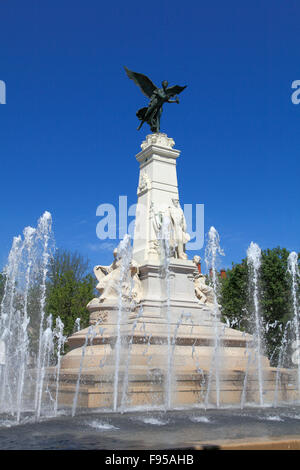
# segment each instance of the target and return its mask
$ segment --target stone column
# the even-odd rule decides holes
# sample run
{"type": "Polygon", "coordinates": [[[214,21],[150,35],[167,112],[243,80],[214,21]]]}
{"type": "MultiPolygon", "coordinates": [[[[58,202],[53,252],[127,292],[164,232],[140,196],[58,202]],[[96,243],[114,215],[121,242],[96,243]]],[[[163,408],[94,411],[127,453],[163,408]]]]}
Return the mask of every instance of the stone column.
{"type": "MultiPolygon", "coordinates": [[[[137,191],[138,198],[133,246],[133,257],[140,267],[140,276],[142,284],[143,296],[142,304],[144,309],[143,318],[159,318],[163,320],[167,298],[167,291],[169,291],[172,322],[176,322],[183,312],[199,315],[199,307],[198,300],[195,295],[194,282],[194,274],[196,267],[193,261],[187,259],[169,258],[169,288],[167,289],[165,280],[162,276],[162,267],[163,261],[161,256],[159,242],[157,238],[157,213],[169,213],[169,208],[173,206],[173,199],[179,200],[176,166],[176,161],[181,152],[174,149],[175,142],[165,134],[149,134],[141,145],[142,151],[135,157],[140,165],[139,183],[137,191]]],[[[203,314],[203,318],[207,319],[207,315],[203,314]]]]}
{"type": "Polygon", "coordinates": [[[137,263],[142,264],[152,261],[159,261],[159,255],[154,215],[160,211],[165,211],[168,207],[172,205],[172,199],[179,199],[176,166],[176,160],[180,154],[180,151],[173,149],[175,142],[165,134],[150,134],[142,144],[142,151],[135,156],[140,165],[139,182],[137,192],[138,197],[133,248],[133,257],[137,263]]]}

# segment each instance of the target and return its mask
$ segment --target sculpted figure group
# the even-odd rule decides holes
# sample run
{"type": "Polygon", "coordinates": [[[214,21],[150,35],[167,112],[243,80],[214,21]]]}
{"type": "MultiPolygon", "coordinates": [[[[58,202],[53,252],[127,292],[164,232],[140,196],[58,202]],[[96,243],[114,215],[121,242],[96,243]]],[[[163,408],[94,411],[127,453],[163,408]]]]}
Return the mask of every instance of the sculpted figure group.
{"type": "MultiPolygon", "coordinates": [[[[115,300],[119,299],[121,270],[121,259],[118,255],[117,247],[113,252],[114,256],[114,259],[111,265],[107,266],[99,265],[94,268],[95,275],[99,282],[96,287],[100,294],[100,302],[102,303],[108,300],[115,300]]],[[[137,304],[142,300],[142,288],[139,276],[139,269],[137,264],[133,260],[131,263],[129,272],[121,282],[122,288],[122,298],[133,300],[137,304]]],[[[199,270],[194,278],[195,294],[200,303],[210,305],[214,304],[214,293],[212,287],[206,284],[206,277],[199,270]]],[[[198,256],[194,256],[193,261],[198,268],[202,259],[198,256]]],[[[180,259],[186,259],[185,257],[180,259]]]]}
{"type": "Polygon", "coordinates": [[[121,271],[122,258],[118,255],[118,250],[117,248],[113,251],[114,259],[111,265],[107,266],[98,265],[94,267],[94,272],[97,279],[99,281],[96,287],[101,296],[99,301],[103,302],[107,300],[118,299],[120,294],[120,287],[122,292],[122,297],[128,299],[132,300],[136,303],[140,302],[142,293],[141,282],[138,275],[139,271],[138,266],[133,260],[131,261],[129,273],[125,273],[125,276],[121,279],[122,274],[121,271]]]}
{"type": "Polygon", "coordinates": [[[194,256],[193,260],[195,264],[198,268],[198,273],[195,275],[194,280],[195,292],[196,296],[199,300],[200,303],[207,304],[214,304],[215,301],[213,288],[206,284],[206,277],[200,272],[199,268],[201,261],[201,260],[200,256],[194,256]]]}

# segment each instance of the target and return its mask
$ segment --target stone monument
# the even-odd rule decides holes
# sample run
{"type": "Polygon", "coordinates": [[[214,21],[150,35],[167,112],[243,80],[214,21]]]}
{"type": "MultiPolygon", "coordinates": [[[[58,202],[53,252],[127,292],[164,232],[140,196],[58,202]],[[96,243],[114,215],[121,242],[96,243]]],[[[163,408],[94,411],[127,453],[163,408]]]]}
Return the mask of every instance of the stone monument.
{"type": "MultiPolygon", "coordinates": [[[[68,338],[69,352],[63,357],[61,368],[62,380],[65,384],[60,393],[62,402],[67,403],[73,395],[77,372],[81,369],[80,404],[89,407],[112,406],[114,396],[116,406],[127,406],[165,404],[168,395],[168,405],[187,405],[204,402],[205,397],[213,403],[217,392],[214,377],[214,361],[222,372],[219,384],[222,404],[232,404],[240,402],[245,373],[249,365],[247,351],[251,348],[252,336],[233,329],[215,319],[214,312],[214,299],[212,288],[206,284],[205,276],[198,271],[199,257],[189,260],[185,251],[185,245],[189,239],[178,190],[176,163],[181,151],[174,149],[174,141],[161,132],[147,135],[136,158],[140,168],[137,191],[137,208],[133,245],[127,259],[126,250],[115,250],[113,263],[109,266],[96,266],[94,272],[99,282],[97,286],[100,296],[92,300],[88,305],[91,327],[80,331],[68,338]],[[216,359],[216,329],[220,332],[220,347],[216,359]],[[162,236],[164,225],[168,230],[167,238],[162,236]],[[210,383],[209,398],[207,393],[209,379],[210,383]],[[167,252],[163,247],[167,240],[167,252]]],[[[273,382],[275,371],[269,366],[268,358],[262,357],[261,362],[273,382]]],[[[248,393],[255,395],[255,388],[248,393]]]]}
{"type": "MultiPolygon", "coordinates": [[[[174,148],[175,141],[160,131],[160,119],[164,103],[179,103],[177,95],[187,88],[176,85],[168,88],[168,82],[164,80],[161,88],[156,87],[150,79],[142,74],[130,71],[125,67],[128,77],[134,81],[149,100],[148,106],[138,110],[137,117],[141,122],[138,129],[146,122],[152,131],[141,144],[141,150],[136,156],[139,167],[135,229],[132,247],[126,236],[115,252],[111,266],[96,266],[94,272],[98,282],[97,288],[100,295],[88,303],[90,314],[90,327],[77,332],[68,338],[69,352],[61,359],[60,402],[65,404],[74,401],[74,392],[79,405],[87,407],[112,407],[114,411],[137,405],[170,407],[203,403],[234,404],[241,402],[241,397],[245,400],[254,400],[258,393],[257,380],[249,381],[250,385],[245,391],[245,378],[255,374],[255,361],[249,361],[249,352],[253,346],[252,336],[229,327],[220,321],[215,293],[200,270],[200,258],[197,254],[193,260],[187,259],[186,244],[190,239],[179,196],[176,165],[180,152],[174,148]]],[[[274,393],[274,375],[276,371],[270,367],[268,359],[259,355],[260,366],[264,368],[264,375],[267,385],[265,398],[274,393]]],[[[288,398],[294,393],[294,388],[289,389],[289,377],[286,373],[284,393],[288,398]]]]}

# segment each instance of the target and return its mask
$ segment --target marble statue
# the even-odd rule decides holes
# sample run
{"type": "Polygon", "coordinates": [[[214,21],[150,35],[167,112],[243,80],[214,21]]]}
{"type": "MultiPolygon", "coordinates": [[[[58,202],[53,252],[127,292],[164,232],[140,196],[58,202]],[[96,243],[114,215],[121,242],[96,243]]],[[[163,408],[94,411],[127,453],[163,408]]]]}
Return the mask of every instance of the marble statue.
{"type": "Polygon", "coordinates": [[[164,210],[159,210],[155,211],[153,202],[151,203],[150,210],[150,216],[156,237],[156,240],[151,240],[151,247],[157,251],[159,251],[159,239],[165,237],[166,233],[162,234],[163,226],[163,222],[165,222],[165,226],[168,233],[170,256],[175,258],[184,259],[188,258],[185,252],[185,244],[190,240],[190,236],[186,231],[187,227],[184,213],[179,204],[179,200],[174,198],[171,206],[164,210]]]}
{"type": "Polygon", "coordinates": [[[124,296],[130,300],[134,301],[136,305],[137,304],[141,301],[142,297],[142,286],[141,281],[139,275],[139,267],[137,263],[133,260],[132,259],[130,266],[130,277],[128,281],[123,284],[124,294],[124,296]]]}
{"type": "MultiPolygon", "coordinates": [[[[117,248],[113,251],[114,259],[110,266],[103,266],[101,265],[95,266],[94,271],[96,277],[99,281],[96,288],[100,293],[100,302],[102,303],[107,300],[115,300],[119,298],[120,285],[121,279],[121,258],[118,254],[117,248]]],[[[125,273],[124,279],[122,281],[122,297],[135,301],[135,303],[139,303],[142,296],[142,291],[141,282],[139,278],[139,269],[137,263],[132,260],[130,266],[129,273],[125,273]]]]}
{"type": "MultiPolygon", "coordinates": [[[[198,272],[195,276],[194,279],[195,294],[198,299],[199,299],[199,303],[208,304],[214,304],[215,301],[213,288],[207,285],[206,282],[206,276],[201,273],[199,269],[198,272]]],[[[193,260],[197,267],[200,265],[201,260],[200,256],[194,256],[193,260]]]]}
{"type": "Polygon", "coordinates": [[[155,211],[154,205],[153,201],[152,203],[151,201],[149,213],[150,211],[150,219],[152,222],[153,227],[155,235],[155,239],[150,240],[149,243],[149,252],[152,253],[159,254],[160,252],[160,245],[159,241],[161,234],[161,229],[164,215],[163,211],[155,211]]]}
{"type": "Polygon", "coordinates": [[[190,235],[186,232],[187,228],[186,222],[183,210],[180,206],[179,200],[174,198],[172,201],[173,205],[169,207],[169,213],[171,224],[172,231],[171,238],[173,238],[173,244],[175,248],[175,258],[184,259],[188,258],[185,252],[185,245],[190,239],[190,235]]]}

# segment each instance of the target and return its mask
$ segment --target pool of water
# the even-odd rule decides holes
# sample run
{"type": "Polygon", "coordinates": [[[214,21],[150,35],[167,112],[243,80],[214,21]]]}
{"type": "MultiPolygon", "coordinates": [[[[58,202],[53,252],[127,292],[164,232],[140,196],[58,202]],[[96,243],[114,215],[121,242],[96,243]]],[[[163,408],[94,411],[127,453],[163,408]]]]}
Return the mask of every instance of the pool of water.
{"type": "Polygon", "coordinates": [[[87,411],[72,417],[69,410],[61,410],[59,416],[55,418],[44,418],[36,423],[30,413],[22,417],[21,423],[17,425],[11,417],[4,415],[0,415],[0,449],[25,450],[23,449],[68,450],[98,449],[103,450],[140,450],[189,448],[202,443],[214,445],[222,440],[250,438],[271,438],[300,435],[300,407],[289,407],[275,408],[211,409],[206,411],[202,409],[162,411],[138,411],[121,414],[109,412],[87,411]]]}

